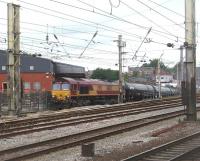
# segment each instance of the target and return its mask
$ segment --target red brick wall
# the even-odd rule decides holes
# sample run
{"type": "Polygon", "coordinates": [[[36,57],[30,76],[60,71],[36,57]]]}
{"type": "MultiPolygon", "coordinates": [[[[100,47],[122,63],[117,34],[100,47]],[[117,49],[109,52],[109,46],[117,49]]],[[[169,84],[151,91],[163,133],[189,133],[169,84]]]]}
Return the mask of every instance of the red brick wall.
{"type": "Polygon", "coordinates": [[[2,83],[5,82],[6,82],[7,76],[7,74],[0,74],[0,93],[2,90],[2,83]]]}
{"type": "MultiPolygon", "coordinates": [[[[51,74],[41,73],[22,73],[21,75],[23,83],[24,82],[29,82],[31,86],[31,89],[33,89],[33,83],[36,82],[40,82],[41,88],[41,90],[50,90],[52,87],[52,83],[54,79],[52,75],[51,74]]],[[[2,91],[2,83],[5,82],[6,82],[7,76],[7,74],[0,74],[0,91],[2,91]]]]}

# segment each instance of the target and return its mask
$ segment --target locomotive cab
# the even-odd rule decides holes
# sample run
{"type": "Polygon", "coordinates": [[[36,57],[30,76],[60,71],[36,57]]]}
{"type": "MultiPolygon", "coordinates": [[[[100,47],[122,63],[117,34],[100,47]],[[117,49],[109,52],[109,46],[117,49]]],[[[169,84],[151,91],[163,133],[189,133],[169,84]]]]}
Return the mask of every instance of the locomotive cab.
{"type": "Polygon", "coordinates": [[[55,84],[54,82],[52,89],[52,94],[51,92],[52,96],[52,99],[53,97],[54,101],[59,102],[64,102],[70,98],[71,93],[70,89],[71,87],[69,86],[71,85],[65,82],[64,83],[62,82],[56,82],[55,84]]]}

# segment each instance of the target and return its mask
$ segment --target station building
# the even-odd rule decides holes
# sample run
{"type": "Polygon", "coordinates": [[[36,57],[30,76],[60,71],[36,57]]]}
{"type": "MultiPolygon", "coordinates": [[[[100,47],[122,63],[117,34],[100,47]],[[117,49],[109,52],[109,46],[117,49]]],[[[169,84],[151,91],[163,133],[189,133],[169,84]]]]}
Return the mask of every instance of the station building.
{"type": "MultiPolygon", "coordinates": [[[[51,90],[53,82],[57,79],[61,77],[80,78],[85,78],[85,68],[83,67],[67,64],[52,61],[52,60],[34,56],[32,55],[25,54],[21,54],[20,57],[20,61],[21,67],[20,65],[21,78],[23,86],[24,92],[29,92],[51,90]]],[[[8,56],[6,51],[4,50],[0,50],[0,92],[6,91],[8,83],[8,56]]]]}

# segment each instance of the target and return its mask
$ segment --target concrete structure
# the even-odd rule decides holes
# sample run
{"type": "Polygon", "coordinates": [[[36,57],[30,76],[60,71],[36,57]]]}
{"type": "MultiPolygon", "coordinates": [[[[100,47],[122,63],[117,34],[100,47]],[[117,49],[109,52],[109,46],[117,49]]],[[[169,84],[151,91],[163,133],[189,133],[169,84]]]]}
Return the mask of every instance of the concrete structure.
{"type": "Polygon", "coordinates": [[[196,67],[196,88],[199,89],[198,92],[200,89],[200,67],[196,67]]]}

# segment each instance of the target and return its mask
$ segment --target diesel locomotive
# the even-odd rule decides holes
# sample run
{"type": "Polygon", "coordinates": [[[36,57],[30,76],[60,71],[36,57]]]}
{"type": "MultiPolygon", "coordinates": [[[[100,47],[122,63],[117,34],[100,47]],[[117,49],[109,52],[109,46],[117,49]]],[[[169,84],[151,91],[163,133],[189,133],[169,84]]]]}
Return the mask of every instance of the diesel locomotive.
{"type": "Polygon", "coordinates": [[[119,92],[119,86],[115,83],[106,82],[98,80],[88,79],[83,79],[85,78],[79,79],[75,79],[62,77],[53,84],[53,87],[51,91],[51,97],[52,97],[51,101],[54,103],[62,103],[66,104],[70,106],[77,106],[95,104],[112,104],[117,103],[119,92]]]}

